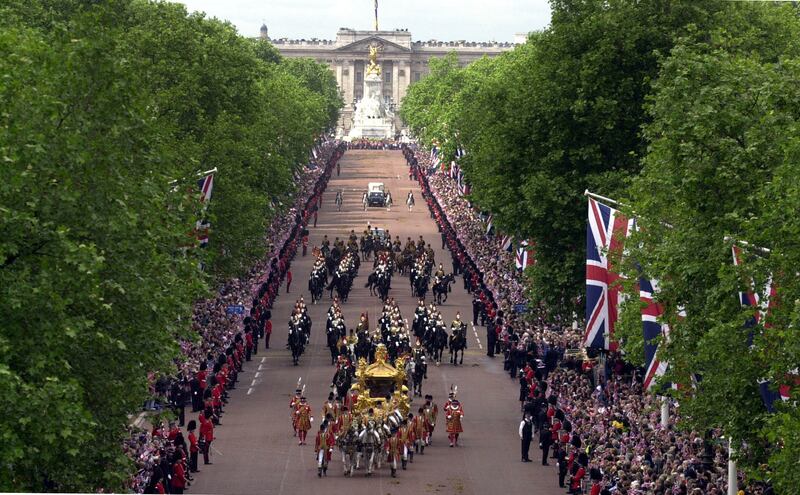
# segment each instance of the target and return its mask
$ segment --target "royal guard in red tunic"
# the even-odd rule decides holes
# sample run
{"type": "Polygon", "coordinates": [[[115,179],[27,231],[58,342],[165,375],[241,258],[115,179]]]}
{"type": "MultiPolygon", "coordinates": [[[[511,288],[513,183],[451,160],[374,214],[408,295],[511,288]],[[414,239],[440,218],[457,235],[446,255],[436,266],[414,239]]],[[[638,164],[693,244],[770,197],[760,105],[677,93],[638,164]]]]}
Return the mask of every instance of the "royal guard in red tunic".
{"type": "Polygon", "coordinates": [[[384,447],[387,454],[387,460],[390,464],[391,472],[391,477],[396,477],[397,465],[397,461],[402,455],[403,444],[398,435],[391,435],[387,440],[384,447]]]}
{"type": "Polygon", "coordinates": [[[337,397],[336,398],[334,402],[333,413],[334,423],[338,423],[338,419],[342,412],[343,405],[342,402],[341,398],[337,397]]]}
{"type": "Polygon", "coordinates": [[[462,423],[462,419],[464,415],[461,405],[458,400],[454,398],[451,402],[449,409],[446,415],[446,425],[451,448],[458,445],[459,434],[463,432],[462,423]]]}
{"type": "Polygon", "coordinates": [[[296,417],[295,413],[300,403],[300,399],[302,395],[302,390],[300,387],[300,380],[298,380],[298,386],[295,391],[295,393],[290,400],[289,409],[290,407],[290,418],[292,423],[294,434],[293,436],[297,436],[297,432],[296,417]]]}
{"type": "Polygon", "coordinates": [[[331,459],[333,449],[335,445],[335,437],[325,421],[323,421],[317,434],[315,442],[315,452],[317,457],[318,469],[318,477],[327,476],[327,471],[328,465],[331,459]]]}
{"type": "Polygon", "coordinates": [[[337,431],[342,432],[346,432],[350,427],[352,423],[353,419],[352,414],[347,406],[342,406],[341,411],[338,415],[336,420],[337,426],[337,431]]]}
{"type": "Polygon", "coordinates": [[[413,462],[413,455],[414,433],[411,426],[414,417],[412,413],[409,412],[408,419],[403,421],[397,431],[397,436],[400,440],[401,444],[402,464],[402,469],[406,470],[408,461],[413,462]]]}
{"type": "Polygon", "coordinates": [[[447,401],[445,403],[443,407],[443,412],[444,410],[445,415],[447,415],[449,409],[455,397],[455,395],[457,391],[457,387],[455,386],[451,386],[450,392],[449,392],[447,401]]]}
{"type": "Polygon", "coordinates": [[[431,445],[432,441],[432,435],[435,428],[438,415],[438,406],[433,401],[432,395],[426,395],[425,397],[426,401],[424,407],[424,412],[427,425],[427,431],[425,439],[425,445],[431,445]]]}
{"type": "Polygon", "coordinates": [[[302,396],[295,412],[295,425],[299,438],[299,445],[305,445],[308,430],[310,430],[313,419],[310,405],[307,402],[305,396],[302,396]]]}
{"type": "Polygon", "coordinates": [[[328,397],[328,399],[324,404],[322,409],[322,413],[321,417],[324,419],[328,418],[328,414],[330,414],[331,421],[335,420],[335,413],[334,394],[331,392],[328,397]]]}
{"type": "Polygon", "coordinates": [[[352,410],[358,400],[360,389],[360,387],[356,382],[347,393],[345,397],[344,404],[349,410],[352,410]]]}
{"type": "Polygon", "coordinates": [[[414,450],[424,456],[424,450],[428,433],[428,425],[424,408],[420,407],[418,410],[418,415],[413,418],[411,425],[414,441],[414,450]]]}

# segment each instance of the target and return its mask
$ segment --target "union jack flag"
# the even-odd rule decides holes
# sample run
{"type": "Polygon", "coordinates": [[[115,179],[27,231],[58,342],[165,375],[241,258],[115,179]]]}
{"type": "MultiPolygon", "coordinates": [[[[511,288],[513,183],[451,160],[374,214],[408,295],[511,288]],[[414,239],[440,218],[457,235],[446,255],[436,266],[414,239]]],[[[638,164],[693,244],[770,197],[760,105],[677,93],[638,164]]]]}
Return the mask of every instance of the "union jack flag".
{"type": "Polygon", "coordinates": [[[487,223],[486,235],[488,236],[493,234],[493,215],[489,215],[487,223]]]}
{"type": "MultiPolygon", "coordinates": [[[[755,311],[745,324],[745,328],[752,328],[759,323],[763,323],[764,330],[774,327],[769,320],[770,312],[777,304],[777,292],[773,282],[773,278],[770,274],[761,293],[755,290],[755,281],[750,280],[748,291],[737,293],[741,306],[753,308],[755,311]]],[[[779,385],[776,390],[771,380],[763,379],[758,381],[760,395],[765,406],[770,413],[775,412],[774,404],[777,400],[788,401],[791,397],[792,385],[786,384],[779,385]]],[[[742,250],[739,246],[734,244],[732,248],[733,261],[735,266],[742,266],[743,262],[742,250]]],[[[788,373],[786,378],[793,383],[794,387],[800,386],[800,370],[796,369],[788,373]]],[[[753,332],[748,333],[748,342],[751,346],[753,342],[753,332]]]]}
{"type": "MultiPolygon", "coordinates": [[[[766,321],[769,311],[776,305],[776,292],[772,282],[772,276],[770,275],[761,294],[756,291],[754,282],[750,281],[750,290],[746,292],[739,292],[739,299],[742,306],[750,307],[756,310],[751,319],[747,322],[746,326],[751,327],[764,320],[764,328],[772,328],[771,322],[766,321]]],[[[735,266],[742,266],[742,249],[738,246],[733,244],[732,248],[733,260],[735,266]]],[[[752,340],[752,334],[749,339],[752,340]]]]}
{"type": "Polygon", "coordinates": [[[209,238],[209,232],[211,227],[211,223],[205,220],[197,220],[195,229],[196,235],[199,242],[199,247],[204,248],[208,246],[209,238]]]}
{"type": "Polygon", "coordinates": [[[663,316],[663,307],[654,301],[655,294],[658,290],[658,284],[656,280],[651,280],[640,276],[639,283],[640,301],[646,304],[642,309],[641,314],[643,325],[645,364],[645,371],[643,389],[648,392],[656,382],[656,378],[664,375],[668,367],[668,363],[660,360],[658,356],[659,336],[666,338],[669,334],[669,326],[658,321],[663,316]]]}
{"type": "Polygon", "coordinates": [[[515,265],[518,270],[523,270],[530,266],[534,264],[534,259],[533,250],[528,240],[524,240],[516,250],[515,259],[515,265]]]}
{"type": "Polygon", "coordinates": [[[458,179],[460,175],[460,168],[455,161],[451,161],[450,173],[450,177],[454,180],[458,180],[458,179]]]}
{"type": "Polygon", "coordinates": [[[204,203],[210,200],[212,195],[214,174],[209,174],[202,179],[198,180],[198,186],[201,192],[200,201],[204,203]]]}
{"type": "Polygon", "coordinates": [[[620,286],[616,282],[620,277],[608,257],[609,252],[621,253],[625,241],[631,231],[634,222],[618,211],[589,197],[588,204],[586,278],[586,326],[583,343],[585,347],[616,350],[617,345],[613,341],[615,325],[618,318],[618,306],[623,297],[620,286]]]}
{"type": "Polygon", "coordinates": [[[512,252],[513,244],[513,237],[508,235],[504,235],[500,237],[500,242],[501,248],[502,250],[508,252],[512,252]]]}

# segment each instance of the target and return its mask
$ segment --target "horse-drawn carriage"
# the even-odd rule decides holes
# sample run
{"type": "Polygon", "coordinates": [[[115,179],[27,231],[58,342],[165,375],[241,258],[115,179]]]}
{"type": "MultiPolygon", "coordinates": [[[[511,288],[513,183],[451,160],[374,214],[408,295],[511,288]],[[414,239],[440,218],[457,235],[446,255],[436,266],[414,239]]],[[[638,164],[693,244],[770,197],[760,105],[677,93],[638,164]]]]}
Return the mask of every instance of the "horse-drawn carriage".
{"type": "Polygon", "coordinates": [[[403,423],[410,409],[410,402],[406,385],[405,364],[402,358],[398,358],[393,365],[387,361],[388,353],[384,344],[379,344],[375,352],[375,361],[369,365],[364,357],[359,360],[355,376],[357,381],[348,393],[352,409],[352,420],[348,429],[339,433],[337,443],[342,453],[343,465],[345,475],[352,476],[354,470],[364,465],[368,477],[375,469],[380,469],[384,462],[390,462],[392,475],[395,475],[399,453],[396,447],[398,429],[409,427],[403,423]]]}

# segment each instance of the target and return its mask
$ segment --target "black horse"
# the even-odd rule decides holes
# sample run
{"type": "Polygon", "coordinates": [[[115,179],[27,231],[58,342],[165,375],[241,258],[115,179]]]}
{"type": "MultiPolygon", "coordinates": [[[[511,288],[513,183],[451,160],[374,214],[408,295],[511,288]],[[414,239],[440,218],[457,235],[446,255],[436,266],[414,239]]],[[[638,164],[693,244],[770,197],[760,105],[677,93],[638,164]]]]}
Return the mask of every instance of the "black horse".
{"type": "Polygon", "coordinates": [[[433,294],[437,305],[441,305],[447,300],[448,294],[451,290],[450,286],[454,281],[454,274],[451,273],[446,275],[433,284],[432,289],[433,294]]]}
{"type": "Polygon", "coordinates": [[[327,281],[327,274],[325,268],[321,268],[313,271],[310,276],[309,281],[309,291],[311,295],[312,304],[313,304],[322,299],[323,292],[327,281]]]}
{"type": "Polygon", "coordinates": [[[296,367],[299,363],[299,357],[304,353],[305,339],[305,335],[303,331],[296,326],[292,326],[289,331],[288,344],[291,350],[293,363],[296,367]]]}
{"type": "Polygon", "coordinates": [[[335,328],[330,325],[326,331],[326,335],[327,345],[329,348],[331,355],[331,365],[335,364],[339,354],[337,346],[340,336],[340,332],[335,328]]]}
{"type": "Polygon", "coordinates": [[[432,358],[438,365],[441,361],[444,349],[447,345],[448,339],[448,335],[446,329],[438,324],[430,328],[426,335],[426,346],[432,358]]]}
{"type": "Polygon", "coordinates": [[[412,286],[412,295],[418,298],[423,299],[425,298],[429,287],[429,280],[430,278],[427,274],[422,276],[417,276],[413,279],[412,286]]]}
{"type": "Polygon", "coordinates": [[[352,367],[348,366],[341,366],[336,372],[333,378],[332,384],[336,388],[337,396],[343,399],[351,387],[353,375],[352,367]]]}
{"type": "Polygon", "coordinates": [[[460,328],[454,329],[448,340],[448,345],[450,353],[450,363],[456,365],[463,364],[464,352],[467,347],[466,330],[466,324],[462,322],[460,328]],[[460,362],[458,358],[459,351],[461,353],[460,362]]]}
{"type": "Polygon", "coordinates": [[[372,345],[371,340],[366,331],[358,332],[358,340],[355,346],[354,351],[357,359],[363,358],[369,361],[372,345]]]}
{"type": "Polygon", "coordinates": [[[423,379],[427,377],[427,364],[420,352],[414,360],[414,367],[411,376],[413,395],[422,397],[422,387],[423,379]]]}
{"type": "Polygon", "coordinates": [[[373,249],[373,243],[372,236],[362,236],[360,243],[360,249],[363,260],[369,260],[373,249]]]}

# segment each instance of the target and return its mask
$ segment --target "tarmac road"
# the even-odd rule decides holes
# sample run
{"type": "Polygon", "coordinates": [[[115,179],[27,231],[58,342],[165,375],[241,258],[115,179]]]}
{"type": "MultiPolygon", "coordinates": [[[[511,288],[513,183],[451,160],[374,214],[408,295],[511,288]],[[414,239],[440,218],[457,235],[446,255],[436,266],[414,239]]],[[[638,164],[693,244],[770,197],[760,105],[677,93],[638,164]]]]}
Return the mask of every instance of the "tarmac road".
{"type": "MultiPolygon", "coordinates": [[[[456,367],[444,361],[439,368],[431,364],[422,390],[433,395],[441,410],[431,446],[405,471],[399,470],[397,478],[390,478],[388,466],[367,479],[362,468],[351,478],[343,477],[340,453],[336,450],[326,478],[318,479],[313,446],[323,404],[327,398],[333,373],[324,333],[325,315],[331,303],[326,294],[320,304],[308,306],[313,324],[311,342],[297,367],[292,365],[290,352],[285,349],[288,317],[296,299],[303,295],[310,304],[307,282],[312,262],[311,249],[327,234],[331,241],[354,230],[359,236],[367,224],[388,229],[393,238],[398,234],[404,245],[408,236],[416,240],[421,235],[435,246],[437,263],[443,261],[446,273],[452,271],[450,253],[441,249],[441,237],[427,210],[416,182],[409,181],[405,161],[400,151],[349,150],[341,160],[341,176],[331,177],[318,218],[317,228],[310,226],[309,254],[303,258],[300,251],[291,268],[294,280],[288,296],[284,285],[273,309],[273,329],[271,349],[264,351],[262,340],[258,354],[245,367],[212,443],[212,465],[201,467],[188,493],[243,494],[290,494],[331,493],[396,495],[403,494],[495,494],[563,495],[564,490],[557,487],[556,468],[540,466],[541,451],[537,449],[535,437],[531,450],[532,463],[520,463],[518,383],[502,371],[502,358],[488,358],[485,354],[485,328],[468,326],[468,346],[463,365],[456,367]],[[299,446],[290,423],[288,405],[299,376],[307,386],[305,390],[315,418],[305,446],[299,446]],[[458,397],[464,407],[464,428],[459,447],[449,449],[441,407],[452,383],[458,386],[458,397]],[[383,208],[362,209],[361,199],[368,182],[384,182],[395,203],[390,212],[383,208]],[[404,203],[409,189],[414,191],[416,205],[410,213],[404,203]],[[345,203],[340,213],[334,204],[335,192],[342,189],[345,203]]],[[[379,298],[370,295],[364,285],[373,265],[363,262],[348,301],[342,305],[348,329],[355,326],[362,311],[368,311],[374,325],[382,307],[379,298]]],[[[463,281],[458,276],[446,303],[440,307],[448,327],[458,310],[465,321],[471,321],[471,298],[463,289],[463,281]]],[[[411,321],[416,302],[411,294],[407,278],[395,274],[390,294],[400,305],[403,317],[411,321]]],[[[412,413],[422,403],[418,397],[412,405],[412,413]]]]}

